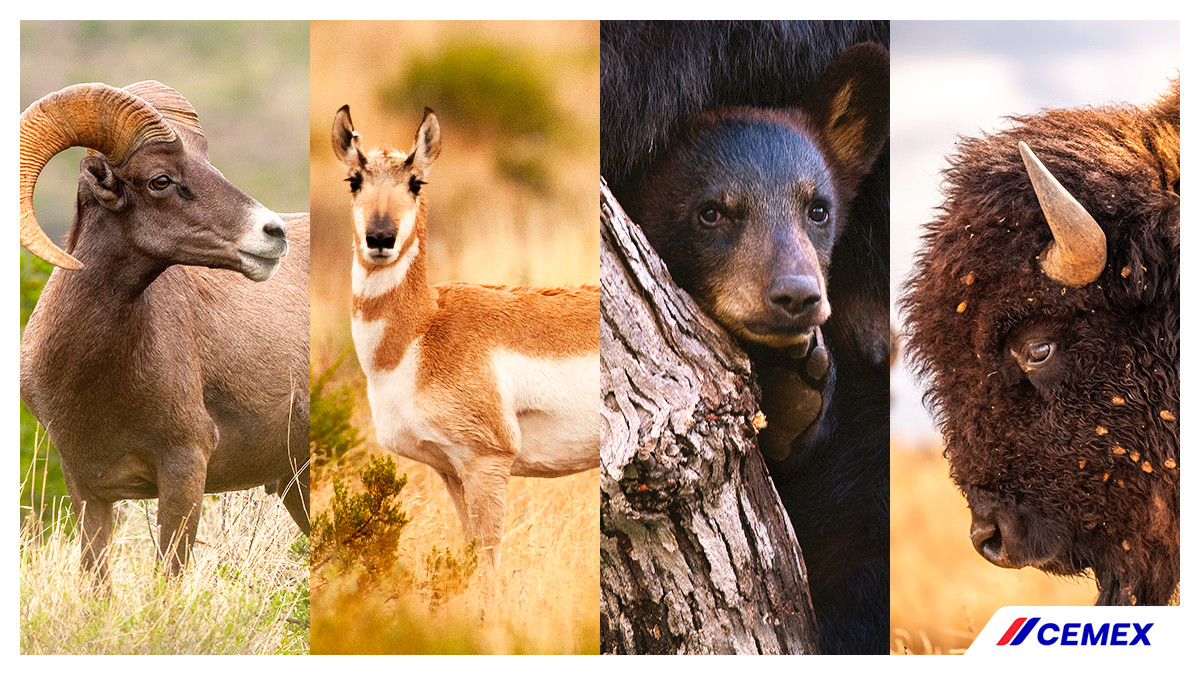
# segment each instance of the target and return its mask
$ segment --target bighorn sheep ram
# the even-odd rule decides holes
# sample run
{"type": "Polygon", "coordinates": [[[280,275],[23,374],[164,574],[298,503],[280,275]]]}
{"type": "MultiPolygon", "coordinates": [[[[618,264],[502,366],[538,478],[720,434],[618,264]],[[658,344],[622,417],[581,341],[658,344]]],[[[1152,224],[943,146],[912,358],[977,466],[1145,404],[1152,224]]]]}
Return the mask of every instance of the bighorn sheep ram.
{"type": "Polygon", "coordinates": [[[169,573],[183,569],[195,539],[203,494],[264,486],[281,494],[290,515],[308,533],[308,214],[278,216],[232,185],[209,163],[207,144],[193,107],[177,92],[157,82],[141,82],[120,90],[103,84],[74,85],[34,102],[21,116],[21,242],[30,252],[59,267],[51,275],[24,332],[21,351],[21,396],[58,448],[65,480],[81,525],[82,565],[108,586],[107,548],[112,536],[114,501],[158,497],[159,552],[169,573]],[[39,174],[51,157],[72,145],[90,148],[81,163],[76,212],[64,253],[41,231],[33,212],[32,193],[39,174]]]}
{"type": "Polygon", "coordinates": [[[440,126],[428,108],[409,154],[390,149],[364,152],[345,105],[336,113],[332,133],[332,147],[346,167],[351,188],[354,237],[352,332],[358,358],[367,378],[369,399],[378,441],[385,449],[429,465],[442,476],[467,535],[475,539],[493,567],[498,566],[504,522],[508,476],[557,477],[599,467],[602,419],[600,392],[600,297],[598,287],[532,289],[449,283],[429,287],[426,275],[426,195],[422,188],[440,151],[440,126]]]}

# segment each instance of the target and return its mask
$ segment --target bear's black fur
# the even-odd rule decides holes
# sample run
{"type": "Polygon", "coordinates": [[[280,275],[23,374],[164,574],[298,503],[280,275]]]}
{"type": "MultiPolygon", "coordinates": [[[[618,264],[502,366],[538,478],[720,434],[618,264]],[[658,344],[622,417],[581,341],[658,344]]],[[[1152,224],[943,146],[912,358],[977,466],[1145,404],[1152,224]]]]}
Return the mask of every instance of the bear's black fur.
{"type": "Polygon", "coordinates": [[[663,258],[677,283],[744,343],[760,375],[806,368],[790,345],[821,323],[834,363],[821,383],[822,417],[792,443],[789,458],[767,462],[804,553],[823,650],[833,653],[886,653],[888,642],[888,540],[887,375],[890,347],[887,301],[887,160],[888,90],[886,22],[709,22],[641,23],[607,22],[602,25],[602,171],[614,193],[663,258]]]}

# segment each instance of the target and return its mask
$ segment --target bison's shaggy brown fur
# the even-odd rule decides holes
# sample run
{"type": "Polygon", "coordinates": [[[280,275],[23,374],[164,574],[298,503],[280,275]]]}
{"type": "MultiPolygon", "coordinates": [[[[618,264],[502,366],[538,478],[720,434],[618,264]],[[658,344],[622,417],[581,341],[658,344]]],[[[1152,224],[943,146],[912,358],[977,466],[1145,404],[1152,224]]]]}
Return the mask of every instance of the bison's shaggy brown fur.
{"type": "Polygon", "coordinates": [[[1168,604],[1176,594],[1179,577],[1179,88],[1176,80],[1165,98],[1147,107],[1122,106],[1053,110],[1012,119],[1013,127],[981,138],[961,140],[946,172],[946,198],[938,216],[925,227],[924,246],[902,302],[914,359],[928,383],[927,400],[935,406],[953,479],[967,497],[975,522],[971,535],[982,555],[1004,567],[1031,565],[1052,573],[1073,575],[1093,571],[1099,591],[1098,604],[1168,604]],[[1020,141],[1026,142],[1054,176],[1088,211],[1107,235],[1107,264],[1098,279],[1078,289],[1050,279],[1040,267],[1040,256],[1053,239],[1017,149],[1020,141]]]}

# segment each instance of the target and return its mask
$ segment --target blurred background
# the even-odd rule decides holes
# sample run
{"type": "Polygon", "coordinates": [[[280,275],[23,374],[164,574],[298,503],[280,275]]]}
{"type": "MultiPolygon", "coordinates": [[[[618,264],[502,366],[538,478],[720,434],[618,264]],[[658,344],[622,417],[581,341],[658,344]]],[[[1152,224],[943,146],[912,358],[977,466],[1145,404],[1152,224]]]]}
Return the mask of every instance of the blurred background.
{"type": "MultiPolygon", "coordinates": [[[[23,653],[271,653],[308,651],[308,545],[277,499],[260,489],[206,498],[200,534],[187,581],[164,598],[165,589],[155,571],[154,500],[120,502],[114,544],[114,598],[97,600],[78,571],[78,547],[56,452],[27,410],[21,405],[21,649],[23,653]],[[190,609],[201,603],[206,611],[190,609]]],[[[211,161],[230,181],[268,207],[280,213],[308,211],[308,22],[70,21],[20,22],[20,104],[23,109],[42,96],[76,83],[101,82],[118,87],[153,78],[179,91],[195,108],[208,141],[211,161]]],[[[33,201],[39,223],[60,246],[72,221],[82,148],[72,148],[54,157],[40,175],[33,201]]],[[[21,325],[23,330],[51,267],[21,249],[21,325]]]]}
{"type": "MultiPolygon", "coordinates": [[[[919,246],[920,226],[932,220],[934,209],[941,203],[940,174],[957,138],[974,136],[1004,128],[1006,115],[1032,113],[1040,109],[1125,102],[1147,104],[1166,91],[1169,79],[1178,75],[1180,30],[1178,22],[1020,22],[892,21],[891,26],[892,73],[891,270],[893,303],[899,297],[919,246]]],[[[970,519],[965,500],[950,481],[939,435],[922,403],[920,384],[913,381],[907,362],[901,357],[892,373],[892,652],[949,653],[965,649],[998,607],[1009,605],[1091,605],[1097,592],[1091,579],[1055,579],[1035,570],[1004,570],[991,565],[975,552],[967,536],[970,519]]],[[[893,304],[893,320],[902,327],[904,321],[893,304]]]]}
{"type": "MultiPolygon", "coordinates": [[[[430,284],[453,280],[490,284],[549,286],[599,283],[599,24],[595,22],[313,22],[311,26],[312,350],[314,381],[323,383],[314,401],[314,512],[336,514],[345,510],[335,499],[334,480],[352,492],[371,477],[377,459],[389,455],[375,443],[363,376],[354,356],[350,331],[352,228],[345,169],[331,151],[331,130],[335,111],[347,103],[365,149],[390,146],[408,153],[426,105],[435,111],[442,131],[441,152],[421,193],[428,197],[428,267],[430,284]],[[319,429],[341,429],[341,414],[362,439],[337,432],[318,440],[319,429]]],[[[599,644],[599,470],[556,479],[511,479],[501,567],[488,583],[482,579],[442,480],[428,466],[397,457],[396,474],[408,480],[395,498],[407,520],[398,533],[398,553],[350,563],[351,551],[313,557],[313,653],[596,652],[599,644]]],[[[379,542],[393,535],[380,528],[379,542]]]]}

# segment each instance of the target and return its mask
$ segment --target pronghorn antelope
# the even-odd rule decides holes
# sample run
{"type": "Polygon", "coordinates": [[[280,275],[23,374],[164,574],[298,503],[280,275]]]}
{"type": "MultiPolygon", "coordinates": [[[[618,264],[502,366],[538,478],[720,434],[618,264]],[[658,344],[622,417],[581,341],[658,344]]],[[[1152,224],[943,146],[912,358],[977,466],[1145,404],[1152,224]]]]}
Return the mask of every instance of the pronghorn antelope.
{"type": "Polygon", "coordinates": [[[428,207],[423,187],[440,149],[440,126],[428,108],[409,154],[386,148],[364,153],[346,105],[336,113],[332,131],[332,148],[348,170],[354,227],[352,335],[368,384],[368,395],[378,442],[388,450],[432,466],[444,480],[465,530],[493,565],[498,566],[508,476],[556,477],[598,467],[601,435],[599,289],[595,287],[538,289],[447,283],[431,287],[427,282],[425,238],[428,207]]]}

